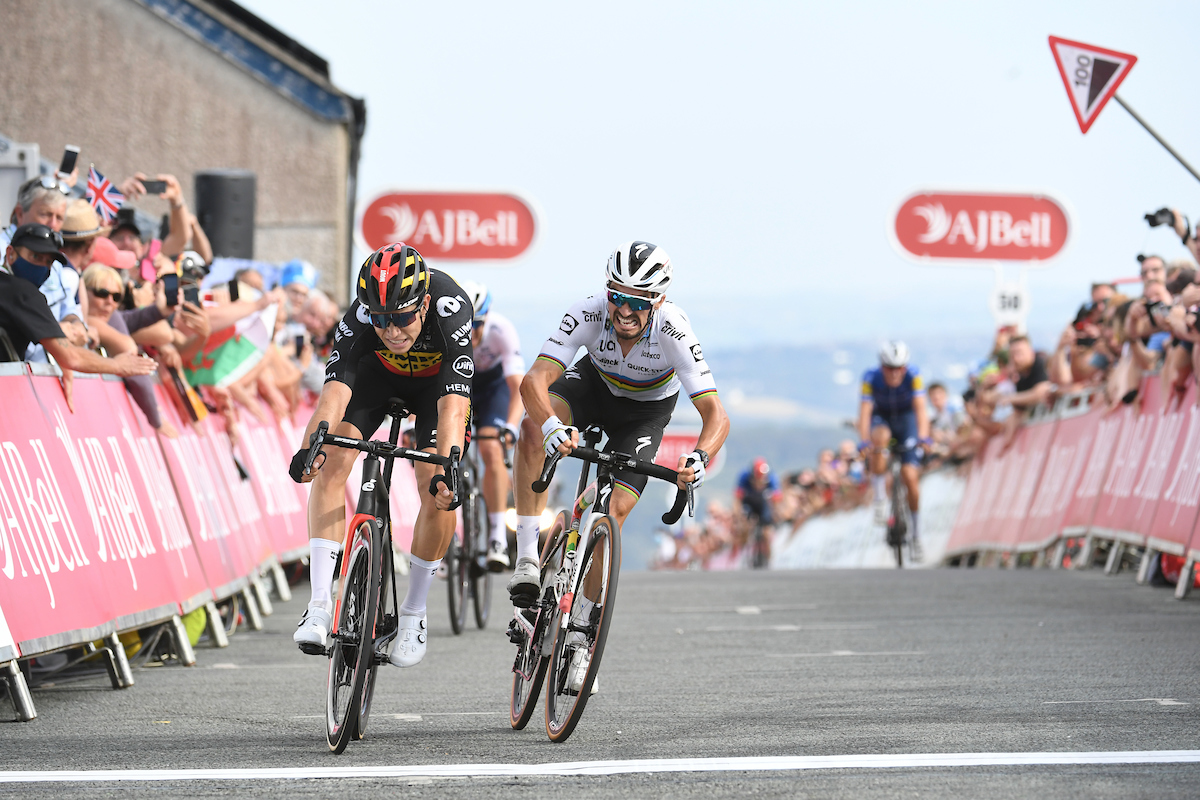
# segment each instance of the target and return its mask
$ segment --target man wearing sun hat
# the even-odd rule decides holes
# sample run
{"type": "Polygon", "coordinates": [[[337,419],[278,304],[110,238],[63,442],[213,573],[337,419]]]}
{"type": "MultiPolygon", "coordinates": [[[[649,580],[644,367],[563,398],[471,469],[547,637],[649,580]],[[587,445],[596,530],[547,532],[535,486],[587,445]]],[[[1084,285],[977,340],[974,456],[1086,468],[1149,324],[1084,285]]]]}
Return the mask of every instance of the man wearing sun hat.
{"type": "MultiPolygon", "coordinates": [[[[97,238],[108,235],[110,228],[103,225],[99,215],[87,200],[78,198],[69,202],[61,231],[63,242],[62,254],[66,259],[65,266],[76,274],[75,280],[77,284],[83,272],[91,262],[93,245],[97,238]]],[[[79,290],[78,295],[83,320],[87,318],[87,293],[79,290]]]]}

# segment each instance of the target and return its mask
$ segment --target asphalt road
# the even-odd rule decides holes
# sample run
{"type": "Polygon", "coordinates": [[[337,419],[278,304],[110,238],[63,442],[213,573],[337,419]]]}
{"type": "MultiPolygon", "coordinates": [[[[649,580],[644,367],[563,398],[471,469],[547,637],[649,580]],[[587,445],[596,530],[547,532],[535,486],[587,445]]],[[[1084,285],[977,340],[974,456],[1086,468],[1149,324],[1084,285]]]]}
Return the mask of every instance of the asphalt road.
{"type": "MultiPolygon", "coordinates": [[[[509,729],[507,708],[512,649],[503,634],[509,608],[498,582],[490,628],[454,637],[449,630],[443,582],[435,585],[431,600],[431,642],[425,663],[404,672],[390,668],[381,676],[367,738],[336,757],[327,752],[322,728],[326,660],[300,654],[289,638],[308,595],[303,584],[289,604],[278,603],[263,632],[237,632],[227,650],[197,648],[198,667],[138,668],[134,688],[113,692],[103,678],[36,689],[37,721],[0,725],[0,770],[92,770],[515,764],[638,759],[1188,750],[1200,750],[1200,602],[1173,600],[1170,591],[1134,585],[1132,577],[1073,572],[942,569],[720,573],[624,573],[597,694],[573,737],[563,746],[548,742],[538,714],[524,732],[509,729]]],[[[559,789],[573,797],[713,796],[862,797],[1200,797],[1200,763],[865,767],[855,762],[836,769],[637,772],[602,776],[376,777],[253,780],[246,778],[151,783],[21,783],[4,785],[0,792],[20,797],[117,796],[149,788],[172,795],[347,796],[383,790],[408,796],[543,797],[559,789]]]]}

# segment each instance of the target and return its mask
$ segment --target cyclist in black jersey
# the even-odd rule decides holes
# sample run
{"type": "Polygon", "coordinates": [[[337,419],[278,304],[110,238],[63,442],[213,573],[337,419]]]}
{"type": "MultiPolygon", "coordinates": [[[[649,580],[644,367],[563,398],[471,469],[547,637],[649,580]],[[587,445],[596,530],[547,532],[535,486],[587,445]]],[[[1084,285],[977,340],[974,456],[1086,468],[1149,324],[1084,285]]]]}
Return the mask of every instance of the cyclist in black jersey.
{"type": "MultiPolygon", "coordinates": [[[[428,267],[415,248],[396,242],[374,252],[360,268],[357,299],[338,325],[320,399],[305,432],[302,449],[294,456],[289,474],[298,482],[313,482],[308,512],[310,538],[312,599],[293,638],[296,643],[325,646],[329,630],[333,568],[345,531],[345,489],[357,452],[333,447],[313,466],[313,474],[302,474],[310,438],[321,421],[329,422],[332,434],[356,438],[369,437],[383,423],[389,398],[399,397],[416,417],[415,448],[447,456],[452,446],[464,450],[474,366],[471,336],[473,305],[456,282],[446,274],[428,267]]],[[[443,480],[436,495],[420,491],[421,506],[414,528],[408,592],[399,610],[399,634],[389,658],[394,665],[406,668],[420,662],[426,650],[426,596],[455,529],[454,498],[443,480]]],[[[428,487],[443,468],[419,462],[414,465],[419,487],[428,487]]]]}

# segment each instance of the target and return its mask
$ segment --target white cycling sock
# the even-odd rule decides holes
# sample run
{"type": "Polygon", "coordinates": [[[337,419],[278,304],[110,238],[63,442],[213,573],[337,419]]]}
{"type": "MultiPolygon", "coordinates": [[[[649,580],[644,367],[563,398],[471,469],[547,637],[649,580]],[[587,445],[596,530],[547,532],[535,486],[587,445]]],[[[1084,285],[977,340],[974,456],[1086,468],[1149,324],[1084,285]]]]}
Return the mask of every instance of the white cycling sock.
{"type": "Polygon", "coordinates": [[[505,521],[504,523],[505,512],[488,513],[489,527],[489,541],[505,543],[507,539],[505,521]]]}
{"type": "Polygon", "coordinates": [[[426,612],[427,595],[435,575],[442,560],[429,561],[410,555],[409,560],[410,569],[409,582],[407,592],[399,610],[399,615],[410,616],[424,616],[426,612]]]}
{"type": "Polygon", "coordinates": [[[310,542],[310,569],[311,603],[321,602],[328,611],[332,609],[332,597],[331,593],[334,574],[334,569],[341,544],[332,540],[313,538],[310,542]]]}
{"type": "Polygon", "coordinates": [[[919,512],[913,509],[910,513],[912,523],[911,534],[911,541],[916,542],[918,538],[918,522],[919,512]]]}
{"type": "Polygon", "coordinates": [[[539,550],[540,516],[525,516],[519,515],[516,532],[517,544],[517,559],[529,558],[539,560],[539,550]]]}
{"type": "Polygon", "coordinates": [[[886,487],[886,477],[883,475],[873,475],[871,480],[874,491],[875,500],[887,500],[886,487]]]}

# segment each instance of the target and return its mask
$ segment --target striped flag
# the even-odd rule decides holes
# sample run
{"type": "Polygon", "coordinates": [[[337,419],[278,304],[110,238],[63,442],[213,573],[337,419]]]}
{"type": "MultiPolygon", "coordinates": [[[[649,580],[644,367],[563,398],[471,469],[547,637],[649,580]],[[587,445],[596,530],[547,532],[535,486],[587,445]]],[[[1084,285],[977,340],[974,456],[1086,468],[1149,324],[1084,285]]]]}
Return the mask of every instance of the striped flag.
{"type": "Polygon", "coordinates": [[[101,216],[106,224],[115,219],[123,203],[124,197],[110,181],[95,169],[94,165],[90,164],[86,190],[86,198],[101,216]]]}

